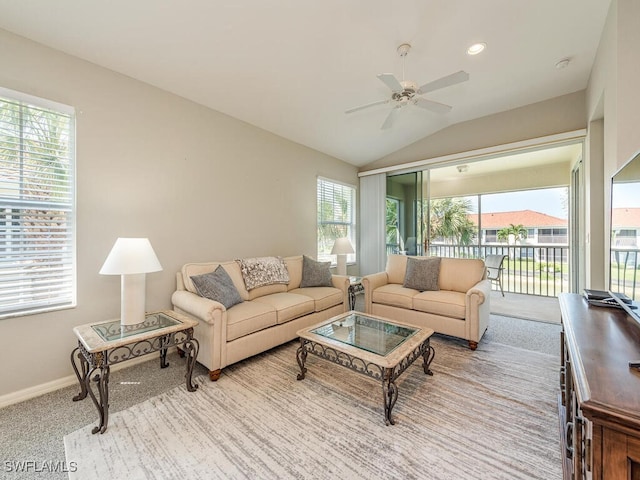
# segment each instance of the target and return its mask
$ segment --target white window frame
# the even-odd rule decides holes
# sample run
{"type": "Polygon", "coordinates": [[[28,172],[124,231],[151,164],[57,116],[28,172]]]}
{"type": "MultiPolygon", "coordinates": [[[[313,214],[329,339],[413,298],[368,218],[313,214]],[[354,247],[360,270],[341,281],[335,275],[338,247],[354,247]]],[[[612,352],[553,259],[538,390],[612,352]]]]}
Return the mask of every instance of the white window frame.
{"type": "Polygon", "coordinates": [[[0,87],[0,150],[0,209],[0,319],[75,307],[77,303],[76,239],[75,132],[75,109],[69,106],[0,87]],[[52,114],[62,121],[58,142],[48,144],[33,132],[34,124],[44,131],[50,124],[43,113],[52,114]],[[3,114],[11,113],[7,103],[18,107],[18,122],[3,114]],[[35,119],[32,124],[27,122],[28,115],[35,119]]]}
{"type": "MultiPolygon", "coordinates": [[[[333,241],[322,241],[321,229],[323,224],[332,223],[346,227],[346,235],[349,239],[355,251],[357,251],[356,234],[356,198],[357,188],[353,185],[327,178],[318,176],[317,179],[316,200],[317,206],[317,257],[318,261],[331,261],[332,266],[336,266],[336,255],[331,255],[330,252],[333,245],[333,241]],[[321,206],[321,194],[326,200],[327,195],[331,196],[336,193],[336,190],[341,190],[350,194],[346,222],[339,219],[336,214],[331,220],[323,218],[321,206]],[[328,192],[327,189],[334,189],[334,192],[328,192]]],[[[347,255],[347,264],[354,264],[356,261],[356,253],[347,255]]],[[[334,210],[338,206],[333,198],[334,210]]]]}

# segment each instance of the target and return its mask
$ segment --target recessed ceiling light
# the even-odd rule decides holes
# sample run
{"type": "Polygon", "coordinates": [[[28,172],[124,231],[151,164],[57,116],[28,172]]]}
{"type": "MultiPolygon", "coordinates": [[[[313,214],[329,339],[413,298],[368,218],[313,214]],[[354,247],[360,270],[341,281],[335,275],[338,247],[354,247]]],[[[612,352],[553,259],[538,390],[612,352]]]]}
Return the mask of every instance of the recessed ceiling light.
{"type": "Polygon", "coordinates": [[[486,43],[478,43],[471,45],[467,50],[467,54],[470,55],[476,55],[482,52],[486,47],[486,43]]]}
{"type": "Polygon", "coordinates": [[[562,69],[567,67],[570,63],[570,59],[568,58],[564,58],[556,63],[555,66],[558,69],[562,69]]]}

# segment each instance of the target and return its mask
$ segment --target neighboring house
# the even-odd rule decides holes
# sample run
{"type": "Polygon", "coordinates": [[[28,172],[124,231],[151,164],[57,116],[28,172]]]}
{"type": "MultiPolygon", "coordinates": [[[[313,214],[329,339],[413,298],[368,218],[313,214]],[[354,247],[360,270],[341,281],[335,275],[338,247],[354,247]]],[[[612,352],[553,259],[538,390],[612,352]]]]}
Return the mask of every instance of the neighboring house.
{"type": "MultiPolygon", "coordinates": [[[[494,244],[504,243],[499,241],[497,237],[499,231],[512,225],[523,225],[527,231],[527,237],[520,244],[534,245],[549,244],[568,244],[568,223],[567,219],[563,219],[542,213],[530,210],[523,210],[521,211],[516,211],[489,213],[482,214],[480,217],[480,236],[482,244],[494,244]]],[[[477,226],[477,214],[469,217],[477,226]]]]}
{"type": "Polygon", "coordinates": [[[640,268],[640,263],[637,250],[640,248],[640,208],[612,208],[612,215],[611,261],[620,267],[629,268],[640,268]]]}
{"type": "Polygon", "coordinates": [[[612,232],[611,247],[633,248],[640,246],[640,208],[612,208],[612,232]]]}

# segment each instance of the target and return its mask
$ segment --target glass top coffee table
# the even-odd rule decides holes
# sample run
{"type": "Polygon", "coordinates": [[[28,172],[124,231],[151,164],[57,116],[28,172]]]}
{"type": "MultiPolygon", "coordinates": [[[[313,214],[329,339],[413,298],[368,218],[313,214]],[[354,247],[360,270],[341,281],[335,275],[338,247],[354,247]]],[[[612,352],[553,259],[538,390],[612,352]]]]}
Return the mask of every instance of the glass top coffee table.
{"type": "Polygon", "coordinates": [[[304,379],[307,371],[305,364],[309,353],[381,381],[383,393],[386,425],[394,424],[391,413],[399,395],[395,381],[418,357],[422,357],[424,373],[429,375],[433,374],[429,367],[436,353],[430,345],[430,337],[435,332],[431,329],[421,328],[388,320],[377,316],[352,311],[296,332],[300,339],[300,346],[297,350],[296,356],[301,372],[297,377],[298,381],[304,379]]]}

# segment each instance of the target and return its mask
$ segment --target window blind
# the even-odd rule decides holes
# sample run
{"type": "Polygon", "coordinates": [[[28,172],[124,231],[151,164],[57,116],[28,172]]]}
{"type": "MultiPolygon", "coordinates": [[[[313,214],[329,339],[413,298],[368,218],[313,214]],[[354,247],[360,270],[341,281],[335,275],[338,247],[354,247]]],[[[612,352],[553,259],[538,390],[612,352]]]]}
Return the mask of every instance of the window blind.
{"type": "MultiPolygon", "coordinates": [[[[318,177],[317,184],[317,235],[318,249],[317,254],[318,260],[330,260],[335,263],[335,256],[330,253],[336,238],[348,237],[355,249],[355,188],[351,186],[318,177]]],[[[347,262],[355,262],[355,254],[347,255],[347,262]]]]}
{"type": "Polygon", "coordinates": [[[74,194],[74,116],[70,108],[53,109],[19,99],[0,96],[0,318],[75,305],[74,194]]]}

